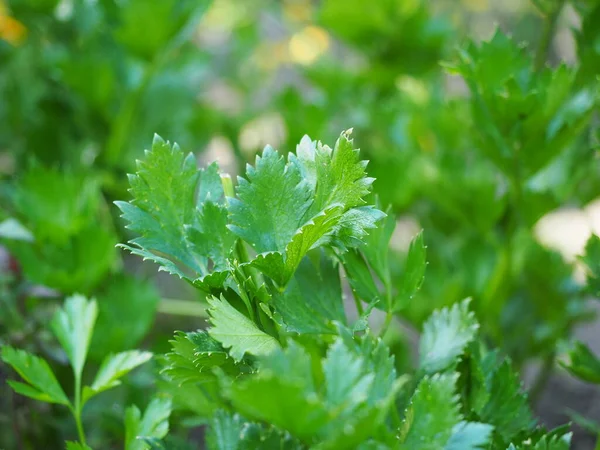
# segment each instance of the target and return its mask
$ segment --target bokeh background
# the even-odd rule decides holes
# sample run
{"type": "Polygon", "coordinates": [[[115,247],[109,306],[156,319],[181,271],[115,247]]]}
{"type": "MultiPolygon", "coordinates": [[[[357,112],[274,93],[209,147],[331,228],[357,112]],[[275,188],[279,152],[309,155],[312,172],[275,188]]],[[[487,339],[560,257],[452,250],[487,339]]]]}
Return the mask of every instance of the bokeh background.
{"type": "MultiPolygon", "coordinates": [[[[593,448],[600,411],[597,391],[557,369],[550,374],[572,336],[581,338],[600,354],[600,329],[595,318],[596,303],[583,293],[583,274],[577,260],[592,232],[600,233],[600,189],[595,79],[600,69],[600,7],[596,1],[449,0],[253,0],[0,0],[0,342],[25,348],[50,358],[68,381],[66,363],[47,330],[48,318],[64,296],[76,292],[98,298],[100,314],[90,356],[96,365],[105,352],[144,346],[158,353],[168,351],[173,330],[190,330],[205,326],[203,300],[197,291],[114,247],[130,237],[111,202],[128,198],[126,177],[156,133],[197,154],[203,163],[215,161],[235,178],[267,143],[283,152],[294,150],[304,133],[331,145],[342,130],[353,127],[355,140],[368,160],[378,199],[399,217],[392,242],[399,279],[411,237],[424,228],[429,264],[422,293],[405,306],[391,339],[400,369],[409,370],[420,325],[433,310],[470,296],[488,341],[502,349],[522,371],[541,420],[551,426],[575,419],[578,423],[574,448],[593,448]],[[563,63],[578,70],[566,86],[573,110],[564,120],[576,130],[558,145],[555,155],[519,181],[519,201],[514,201],[512,181],[489,154],[490,145],[477,112],[473,87],[491,84],[507,70],[528,78],[563,63]],[[499,50],[483,63],[489,72],[467,81],[456,67],[460,48],[494,38],[499,50]],[[522,48],[526,61],[503,51],[504,33],[522,48]]],[[[66,413],[13,395],[4,384],[9,368],[0,366],[0,449],[61,448],[61,440],[72,431],[66,413]]],[[[120,447],[123,404],[147,402],[147,390],[161,385],[157,364],[136,372],[126,384],[88,406],[86,420],[97,424],[90,440],[120,447]]],[[[202,407],[180,400],[172,429],[181,439],[202,436],[202,407]]],[[[544,83],[532,83],[524,89],[538,92],[527,108],[545,112],[544,83]]],[[[510,123],[523,104],[514,101],[494,119],[510,123]]],[[[528,142],[517,133],[513,140],[543,152],[547,141],[528,142]]],[[[540,130],[550,129],[553,117],[541,116],[540,130]]],[[[516,158],[516,168],[529,164],[516,158]]]]}

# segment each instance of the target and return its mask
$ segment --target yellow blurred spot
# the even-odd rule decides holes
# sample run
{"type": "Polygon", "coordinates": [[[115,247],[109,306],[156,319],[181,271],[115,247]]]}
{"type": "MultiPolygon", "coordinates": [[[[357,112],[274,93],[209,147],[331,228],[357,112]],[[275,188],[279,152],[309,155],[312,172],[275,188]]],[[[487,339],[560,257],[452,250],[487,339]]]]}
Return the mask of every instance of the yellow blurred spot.
{"type": "Polygon", "coordinates": [[[313,6],[311,2],[306,0],[285,0],[283,6],[283,14],[286,19],[291,22],[305,22],[310,21],[313,14],[313,6]]]}
{"type": "Polygon", "coordinates": [[[291,61],[304,65],[308,65],[314,62],[324,53],[328,50],[330,43],[329,35],[326,31],[319,27],[313,26],[308,26],[303,29],[292,36],[289,42],[288,48],[291,61]]]}
{"type": "Polygon", "coordinates": [[[240,150],[248,156],[249,158],[254,155],[256,151],[267,145],[271,145],[275,148],[279,147],[285,140],[287,136],[287,132],[284,120],[278,113],[267,113],[252,120],[244,125],[240,132],[239,139],[240,150]]]}
{"type": "Polygon", "coordinates": [[[264,41],[259,44],[252,55],[253,60],[260,69],[267,71],[272,71],[276,69],[284,62],[286,62],[287,56],[287,47],[285,41],[264,41]]]}
{"type": "Polygon", "coordinates": [[[420,105],[424,104],[428,102],[430,97],[429,92],[424,82],[416,78],[412,77],[408,75],[401,75],[396,80],[396,85],[399,90],[407,96],[415,103],[420,105]]]}
{"type": "Polygon", "coordinates": [[[18,45],[24,41],[27,31],[26,27],[20,22],[9,15],[6,7],[4,3],[0,1],[0,39],[4,40],[14,45],[18,45]]]}

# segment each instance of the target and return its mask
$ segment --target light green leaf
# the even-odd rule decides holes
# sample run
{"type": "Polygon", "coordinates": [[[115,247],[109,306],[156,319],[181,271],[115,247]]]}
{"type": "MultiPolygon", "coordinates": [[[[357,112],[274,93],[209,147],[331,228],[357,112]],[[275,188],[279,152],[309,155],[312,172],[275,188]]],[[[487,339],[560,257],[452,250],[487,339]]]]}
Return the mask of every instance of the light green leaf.
{"type": "Polygon", "coordinates": [[[333,150],[329,147],[318,142],[314,145],[310,145],[305,141],[301,153],[298,157],[298,161],[305,166],[304,172],[309,180],[313,180],[314,200],[307,215],[311,217],[335,204],[342,204],[346,210],[365,204],[364,198],[369,192],[374,179],[366,176],[365,169],[368,161],[361,161],[359,157],[359,149],[354,149],[351,129],[341,133],[336,142],[333,150]]]}
{"type": "Polygon", "coordinates": [[[258,328],[256,324],[229,304],[226,300],[212,297],[207,300],[210,306],[209,312],[211,319],[212,326],[209,330],[210,336],[220,342],[224,347],[229,349],[230,354],[233,359],[238,361],[242,359],[245,353],[249,353],[255,355],[265,355],[270,353],[279,347],[278,341],[258,328]]]}
{"type": "Polygon", "coordinates": [[[162,439],[167,435],[169,428],[168,420],[171,413],[171,399],[158,397],[152,400],[147,407],[142,417],[140,410],[135,406],[130,406],[125,412],[125,450],[145,450],[151,448],[146,444],[139,438],[153,438],[162,439]]]}
{"type": "Polygon", "coordinates": [[[592,353],[588,346],[580,342],[575,342],[568,355],[569,361],[561,364],[575,376],[592,383],[600,384],[600,359],[592,353]]]}
{"type": "Polygon", "coordinates": [[[475,337],[479,326],[472,312],[469,311],[469,298],[460,303],[433,313],[424,325],[420,343],[420,369],[426,373],[434,373],[444,370],[455,363],[466,347],[475,337]]]}
{"type": "Polygon", "coordinates": [[[443,450],[474,450],[486,448],[485,446],[489,444],[494,427],[488,424],[473,422],[461,422],[454,426],[452,435],[443,450]]]}
{"type": "Polygon", "coordinates": [[[397,295],[394,302],[394,311],[401,311],[410,301],[420,288],[423,282],[427,263],[426,260],[426,249],[423,238],[423,232],[421,231],[415,236],[411,242],[405,264],[403,278],[397,295]]]}
{"type": "Polygon", "coordinates": [[[0,238],[2,238],[32,242],[34,238],[33,234],[17,220],[13,218],[8,218],[0,223],[0,238]]]}
{"type": "Polygon", "coordinates": [[[459,410],[458,398],[455,394],[456,375],[447,374],[436,374],[431,377],[427,376],[421,380],[412,398],[406,413],[401,432],[401,450],[436,450],[445,448],[452,435],[453,430],[462,420],[459,410]]]}
{"type": "Polygon", "coordinates": [[[299,438],[311,439],[326,423],[330,417],[322,399],[316,395],[311,366],[311,359],[304,349],[292,342],[286,350],[277,350],[261,359],[261,368],[258,374],[234,382],[230,387],[227,394],[236,410],[248,418],[273,424],[299,438]]]}
{"type": "Polygon", "coordinates": [[[83,403],[93,396],[101,392],[117,386],[121,383],[119,379],[124,376],[132,370],[151,359],[153,355],[149,352],[134,350],[124,352],[107,356],[101,365],[91,386],[84,387],[83,396],[83,403]]]}
{"type": "Polygon", "coordinates": [[[86,298],[80,295],[74,295],[66,299],[64,306],[56,312],[52,321],[51,326],[53,331],[67,355],[71,364],[76,378],[80,377],[84,366],[92,335],[97,315],[97,305],[95,300],[88,301],[86,298]]]}
{"type": "Polygon", "coordinates": [[[236,450],[240,449],[240,444],[243,434],[243,428],[246,423],[239,414],[231,414],[223,410],[218,410],[214,414],[210,423],[210,427],[206,439],[206,443],[209,450],[236,450]]]}
{"type": "Polygon", "coordinates": [[[345,407],[348,414],[354,408],[363,403],[368,399],[370,390],[374,379],[374,373],[365,373],[362,360],[355,355],[346,347],[340,338],[330,347],[323,365],[323,370],[325,381],[326,392],[325,399],[328,405],[334,408],[345,407]]]}
{"type": "Polygon", "coordinates": [[[214,339],[204,330],[186,333],[180,332],[176,333],[174,339],[170,341],[173,350],[165,355],[166,365],[162,372],[172,380],[180,385],[191,382],[200,383],[216,379],[215,375],[208,369],[219,366],[226,373],[234,373],[233,361],[219,342],[214,339]]]}
{"type": "Polygon", "coordinates": [[[3,361],[14,369],[29,385],[10,380],[8,382],[11,387],[19,394],[45,402],[69,405],[69,401],[67,397],[51,369],[45,360],[22,350],[18,350],[8,346],[3,346],[1,356],[3,361]]]}

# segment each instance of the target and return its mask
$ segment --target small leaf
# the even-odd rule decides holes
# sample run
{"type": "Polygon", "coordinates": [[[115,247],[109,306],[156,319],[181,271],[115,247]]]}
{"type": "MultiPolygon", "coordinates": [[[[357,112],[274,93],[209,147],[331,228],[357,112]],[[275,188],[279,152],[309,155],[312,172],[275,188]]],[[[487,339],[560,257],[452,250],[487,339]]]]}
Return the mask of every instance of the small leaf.
{"type": "Polygon", "coordinates": [[[97,303],[93,300],[89,301],[84,297],[80,295],[75,295],[67,298],[63,307],[57,311],[51,323],[52,329],[66,353],[71,363],[76,378],[81,376],[83,368],[86,358],[97,315],[97,303]]]}
{"type": "Polygon", "coordinates": [[[84,387],[83,398],[83,403],[93,396],[101,392],[117,386],[121,383],[119,379],[135,368],[146,362],[152,358],[152,353],[134,350],[124,352],[107,356],[100,367],[93,382],[91,387],[84,387]]]}
{"type": "Polygon", "coordinates": [[[473,422],[461,422],[454,426],[450,439],[444,448],[444,450],[472,450],[483,449],[490,441],[494,427],[488,424],[473,422]]]}
{"type": "Polygon", "coordinates": [[[279,348],[279,344],[276,339],[259,329],[256,324],[233,307],[225,300],[212,297],[207,300],[210,306],[209,313],[211,317],[212,328],[209,329],[209,334],[226,348],[228,348],[233,359],[238,361],[242,359],[245,353],[249,353],[255,355],[266,355],[279,348]]]}
{"type": "Polygon", "coordinates": [[[426,249],[423,238],[423,232],[421,231],[415,236],[411,242],[404,267],[404,273],[397,297],[394,302],[394,311],[401,311],[413,297],[420,288],[423,282],[427,263],[426,260],[426,249]]]}
{"type": "Polygon", "coordinates": [[[479,326],[472,312],[469,311],[469,298],[460,303],[453,305],[451,309],[445,308],[439,311],[435,311],[426,322],[423,327],[423,332],[420,343],[420,368],[426,373],[433,373],[441,371],[455,363],[465,348],[475,337],[479,326]]]}
{"type": "Polygon", "coordinates": [[[5,345],[2,349],[2,359],[5,363],[10,365],[29,385],[10,380],[8,382],[11,387],[19,394],[45,402],[69,405],[69,401],[67,397],[51,369],[45,360],[22,350],[18,350],[5,345]]]}
{"type": "Polygon", "coordinates": [[[33,234],[18,221],[12,217],[0,222],[0,238],[2,238],[32,242],[34,238],[33,234]]]}
{"type": "Polygon", "coordinates": [[[560,364],[573,374],[573,375],[591,383],[600,384],[600,359],[592,353],[589,347],[580,342],[576,342],[573,347],[569,352],[569,362],[560,364]]]}
{"type": "Polygon", "coordinates": [[[145,438],[153,438],[162,439],[167,435],[169,428],[168,420],[171,413],[171,399],[159,397],[152,400],[147,407],[142,417],[140,410],[135,406],[130,406],[125,413],[125,450],[145,450],[150,447],[140,439],[145,438]]]}

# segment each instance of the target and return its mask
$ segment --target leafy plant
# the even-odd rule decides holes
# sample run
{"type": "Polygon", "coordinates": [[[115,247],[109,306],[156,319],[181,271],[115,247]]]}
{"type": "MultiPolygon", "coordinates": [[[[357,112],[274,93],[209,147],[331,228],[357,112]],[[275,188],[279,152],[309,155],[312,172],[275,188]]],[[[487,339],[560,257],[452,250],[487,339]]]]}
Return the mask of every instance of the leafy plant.
{"type": "MultiPolygon", "coordinates": [[[[2,346],[1,359],[20,375],[24,382],[9,380],[9,384],[15,392],[39,401],[66,406],[70,410],[75,422],[80,444],[69,444],[68,448],[87,448],[82,419],[82,409],[89,400],[98,394],[115,387],[121,383],[120,379],[135,368],[149,360],[153,356],[149,352],[133,350],[106,356],[99,368],[92,383],[82,387],[82,377],[98,311],[96,302],[79,295],[74,295],[65,301],[63,308],[57,310],[51,323],[52,330],[64,351],[72,369],[74,382],[74,394],[72,400],[68,398],[46,360],[25,351],[8,346],[2,346]]],[[[136,431],[149,429],[148,425],[140,425],[136,423],[127,427],[136,431]]],[[[139,421],[139,410],[133,408],[130,413],[132,422],[139,421]]],[[[144,417],[144,422],[154,419],[144,417]]]]}
{"type": "MultiPolygon", "coordinates": [[[[232,192],[228,177],[219,174],[216,165],[198,170],[192,155],[186,156],[178,146],[155,137],[152,149],[138,165],[138,173],[130,178],[133,201],[117,203],[130,227],[141,234],[125,248],[159,264],[161,269],[174,273],[208,294],[209,329],[177,334],[165,359],[164,377],[186,400],[178,405],[210,419],[209,449],[275,448],[396,448],[400,449],[461,448],[526,448],[530,445],[566,449],[571,436],[563,428],[547,434],[535,422],[512,365],[478,341],[478,325],[467,301],[434,313],[424,325],[417,372],[399,375],[388,346],[372,332],[366,320],[379,299],[372,272],[384,282],[390,278],[386,255],[391,227],[380,210],[365,200],[371,184],[348,132],[343,132],[333,148],[305,137],[286,159],[268,146],[232,192]],[[355,292],[373,292],[371,305],[365,310],[357,297],[358,320],[350,321],[344,309],[339,269],[348,261],[372,261],[373,272],[358,263],[346,273],[355,292]]],[[[421,285],[425,263],[421,234],[415,240],[409,256],[400,299],[409,296],[421,285]]],[[[394,312],[395,300],[383,297],[383,310],[394,312]]]]}

